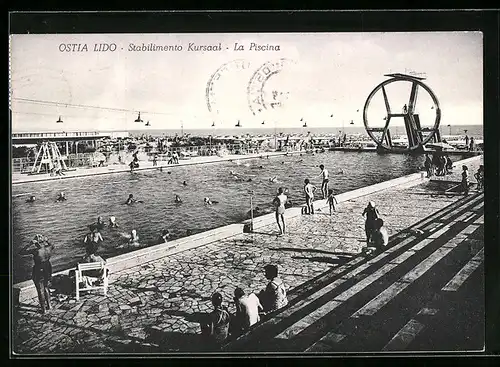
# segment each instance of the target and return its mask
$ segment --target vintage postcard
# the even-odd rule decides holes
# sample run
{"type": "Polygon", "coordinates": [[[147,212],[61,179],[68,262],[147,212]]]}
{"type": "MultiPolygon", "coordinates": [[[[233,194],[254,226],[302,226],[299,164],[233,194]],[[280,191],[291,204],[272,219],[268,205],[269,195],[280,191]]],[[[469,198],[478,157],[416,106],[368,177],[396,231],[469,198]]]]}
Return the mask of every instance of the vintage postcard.
{"type": "Polygon", "coordinates": [[[313,32],[309,33],[221,33],[11,34],[10,39],[11,189],[12,352],[15,356],[162,353],[246,353],[468,352],[485,350],[484,308],[483,34],[479,32],[313,32]]]}

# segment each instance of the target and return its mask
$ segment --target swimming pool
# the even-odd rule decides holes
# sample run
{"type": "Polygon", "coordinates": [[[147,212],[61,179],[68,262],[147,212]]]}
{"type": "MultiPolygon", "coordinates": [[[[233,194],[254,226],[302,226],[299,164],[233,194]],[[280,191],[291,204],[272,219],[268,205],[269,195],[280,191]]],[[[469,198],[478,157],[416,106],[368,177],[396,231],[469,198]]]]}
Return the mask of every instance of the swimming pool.
{"type": "Polygon", "coordinates": [[[308,178],[319,188],[321,182],[319,164],[324,164],[330,172],[330,185],[337,194],[398,177],[418,171],[423,164],[423,156],[346,152],[324,152],[326,153],[284,156],[228,162],[163,168],[163,171],[140,171],[133,174],[125,173],[16,185],[12,186],[13,274],[14,282],[19,282],[30,278],[32,258],[17,256],[18,251],[31,240],[36,233],[41,233],[49,237],[56,247],[52,260],[54,272],[73,267],[84,254],[83,238],[88,232],[88,225],[95,222],[100,215],[107,221],[110,216],[115,216],[120,227],[116,229],[105,228],[101,232],[104,242],[99,249],[104,258],[131,251],[136,248],[116,248],[127,241],[126,235],[133,229],[137,229],[142,245],[156,245],[162,229],[169,229],[172,239],[186,236],[247,219],[250,206],[250,191],[255,190],[254,205],[268,211],[272,210],[272,200],[279,186],[289,188],[289,197],[295,205],[303,203],[302,187],[304,179],[308,178]],[[145,203],[124,205],[129,193],[145,203]],[[59,191],[65,191],[68,201],[60,203],[54,202],[59,191]],[[205,206],[202,199],[207,196],[219,202],[212,206],[205,206]],[[38,198],[35,203],[25,203],[28,192],[38,198]],[[182,204],[175,204],[174,199],[176,194],[182,198],[182,204]],[[277,176],[277,182],[270,182],[269,178],[277,176]],[[341,168],[344,174],[336,174],[341,168]],[[229,171],[234,171],[236,178],[229,171]]]}

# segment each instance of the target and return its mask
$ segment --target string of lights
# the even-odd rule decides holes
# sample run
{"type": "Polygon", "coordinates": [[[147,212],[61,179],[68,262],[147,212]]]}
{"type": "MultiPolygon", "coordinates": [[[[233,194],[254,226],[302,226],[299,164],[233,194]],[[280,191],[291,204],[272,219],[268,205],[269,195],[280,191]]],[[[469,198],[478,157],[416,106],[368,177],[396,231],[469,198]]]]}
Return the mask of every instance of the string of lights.
{"type": "MultiPolygon", "coordinates": [[[[77,104],[62,102],[49,101],[33,99],[12,97],[12,100],[20,103],[24,103],[37,105],[58,107],[71,108],[93,109],[98,110],[102,110],[116,112],[124,112],[137,113],[140,111],[129,109],[119,108],[107,107],[91,105],[77,104]]],[[[144,114],[159,115],[171,115],[171,113],[160,112],[146,111],[141,110],[140,112],[144,114]]]]}

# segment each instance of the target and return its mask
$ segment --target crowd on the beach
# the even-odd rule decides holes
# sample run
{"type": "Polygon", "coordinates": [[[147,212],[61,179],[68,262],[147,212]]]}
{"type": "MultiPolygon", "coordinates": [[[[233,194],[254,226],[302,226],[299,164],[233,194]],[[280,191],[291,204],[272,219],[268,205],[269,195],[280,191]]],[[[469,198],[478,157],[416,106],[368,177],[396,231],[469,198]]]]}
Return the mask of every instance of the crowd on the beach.
{"type": "MultiPolygon", "coordinates": [[[[269,282],[264,290],[256,294],[252,292],[247,293],[240,287],[235,287],[233,301],[237,313],[231,315],[224,303],[222,295],[218,292],[213,293],[211,300],[214,308],[206,321],[202,323],[202,335],[207,339],[207,344],[217,348],[232,338],[236,337],[273,312],[287,305],[286,285],[278,276],[278,266],[270,264],[264,268],[266,277],[269,282]]],[[[52,268],[50,259],[55,246],[45,236],[37,234],[31,242],[21,250],[20,255],[32,255],[34,262],[32,276],[38,295],[42,313],[52,308],[49,287],[52,275],[52,268]]],[[[385,249],[389,240],[388,231],[378,208],[373,201],[369,201],[363,212],[366,243],[362,250],[363,255],[370,256],[385,249]]],[[[112,230],[119,228],[116,217],[110,216],[107,225],[100,215],[95,223],[90,225],[88,233],[83,240],[85,255],[79,262],[84,263],[106,263],[105,259],[98,254],[99,244],[104,241],[100,231],[106,227],[112,230]]],[[[290,207],[288,189],[280,186],[273,201],[275,216],[279,232],[278,237],[287,235],[285,217],[286,209],[290,207]]],[[[321,197],[328,205],[329,215],[333,217],[338,205],[334,189],[330,187],[330,171],[321,163],[317,178],[321,179],[320,190],[321,197]]],[[[448,156],[435,154],[432,158],[426,153],[424,165],[428,177],[435,175],[447,175],[453,168],[453,163],[448,156]]],[[[302,211],[303,215],[315,215],[320,209],[314,209],[317,187],[306,177],[302,191],[305,201],[302,211]]],[[[460,191],[468,195],[470,184],[468,166],[462,165],[460,191]]],[[[84,281],[90,284],[102,282],[104,277],[110,275],[101,270],[86,274],[84,281]]],[[[482,164],[474,175],[478,190],[484,189],[484,167],[482,164]]],[[[126,245],[139,246],[139,235],[135,229],[131,229],[126,245]]],[[[164,243],[170,240],[170,231],[164,228],[159,235],[160,242],[164,243]]],[[[125,204],[130,205],[144,202],[135,198],[133,194],[129,194],[125,204]]],[[[60,192],[55,202],[64,202],[68,200],[64,192],[60,192]]],[[[204,205],[211,205],[219,203],[205,196],[204,205]]],[[[182,199],[175,194],[175,203],[182,203],[182,199]]],[[[36,197],[31,195],[27,202],[34,202],[36,197]]],[[[269,182],[277,182],[276,177],[271,177],[269,182]]],[[[343,174],[343,170],[338,170],[336,174],[343,174]]],[[[182,185],[188,185],[185,180],[182,185]]],[[[236,174],[231,172],[232,177],[236,174]]],[[[135,158],[137,164],[137,154],[135,158]]]]}

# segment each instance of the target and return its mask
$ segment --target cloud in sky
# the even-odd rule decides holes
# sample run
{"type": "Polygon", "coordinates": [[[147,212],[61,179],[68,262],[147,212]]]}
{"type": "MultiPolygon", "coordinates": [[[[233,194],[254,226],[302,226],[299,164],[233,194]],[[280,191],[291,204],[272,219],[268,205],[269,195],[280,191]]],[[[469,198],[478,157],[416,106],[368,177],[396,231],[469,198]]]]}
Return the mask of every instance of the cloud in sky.
{"type": "Polygon", "coordinates": [[[138,111],[142,111],[143,120],[150,120],[154,128],[178,128],[182,120],[185,128],[209,128],[213,120],[221,127],[232,127],[238,118],[249,127],[259,127],[262,120],[276,121],[279,126],[298,126],[300,117],[306,118],[310,127],[337,126],[352,119],[361,122],[361,114],[356,111],[363,108],[366,98],[373,88],[383,80],[386,73],[410,70],[427,73],[427,83],[439,98],[443,113],[442,124],[482,124],[483,80],[482,34],[478,32],[418,32],[408,33],[225,34],[164,34],[20,35],[11,35],[11,66],[13,131],[60,130],[62,125],[54,123],[61,114],[65,130],[118,130],[143,128],[134,123],[138,111]],[[247,87],[253,74],[263,63],[284,58],[294,61],[268,80],[262,91],[268,106],[273,100],[273,91],[281,93],[277,98],[283,103],[280,108],[264,110],[255,116],[250,112],[247,87]],[[211,75],[224,64],[236,59],[246,61],[248,68],[229,67],[214,84],[215,103],[213,112],[208,111],[206,96],[207,83],[211,75]],[[129,44],[143,45],[183,45],[183,51],[129,52],[129,44]],[[35,104],[18,98],[128,110],[123,112],[91,108],[76,108],[35,104]],[[191,52],[187,50],[190,42],[196,45],[218,45],[220,41],[223,51],[191,52]],[[88,52],[59,52],[60,44],[87,44],[88,52]],[[251,42],[263,45],[280,45],[280,51],[248,51],[251,42]],[[92,52],[95,43],[115,43],[118,49],[113,52],[92,52]],[[234,51],[235,43],[244,45],[246,51],[234,51]]]}

